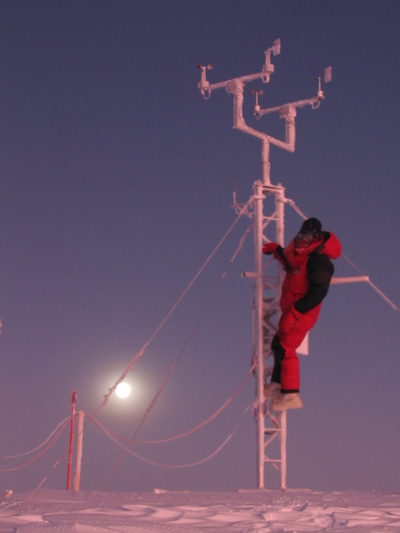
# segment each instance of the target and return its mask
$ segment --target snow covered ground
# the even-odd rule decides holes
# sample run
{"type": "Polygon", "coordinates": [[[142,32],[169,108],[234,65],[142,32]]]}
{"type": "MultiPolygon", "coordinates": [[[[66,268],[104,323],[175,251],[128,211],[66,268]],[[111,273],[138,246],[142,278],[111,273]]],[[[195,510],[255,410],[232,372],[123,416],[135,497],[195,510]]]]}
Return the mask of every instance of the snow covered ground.
{"type": "Polygon", "coordinates": [[[152,493],[94,492],[81,491],[77,493],[57,490],[43,489],[34,493],[5,494],[0,504],[0,533],[21,532],[25,533],[46,531],[87,533],[92,532],[179,532],[191,533],[208,532],[224,533],[229,532],[258,533],[262,531],[274,533],[291,532],[317,532],[336,531],[364,533],[400,532],[400,493],[366,492],[319,492],[307,490],[268,491],[251,490],[232,492],[171,492],[156,490],[152,493]]]}

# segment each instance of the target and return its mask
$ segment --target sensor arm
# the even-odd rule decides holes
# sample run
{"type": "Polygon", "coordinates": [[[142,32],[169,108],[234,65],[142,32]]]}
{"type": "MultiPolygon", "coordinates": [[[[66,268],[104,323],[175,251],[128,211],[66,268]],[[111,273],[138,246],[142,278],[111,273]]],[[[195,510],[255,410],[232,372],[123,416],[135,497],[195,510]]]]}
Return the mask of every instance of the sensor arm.
{"type": "MultiPolygon", "coordinates": [[[[259,79],[262,79],[263,83],[269,83],[271,74],[274,72],[274,66],[271,62],[271,53],[274,55],[279,55],[281,47],[280,39],[276,39],[274,42],[272,47],[268,48],[265,52],[265,64],[264,64],[261,72],[237,78],[245,83],[259,79]]],[[[221,88],[225,88],[236,80],[234,79],[215,84],[210,84],[206,78],[206,71],[213,69],[211,64],[204,66],[198,63],[197,68],[201,69],[201,79],[198,86],[204,98],[209,99],[212,91],[221,88]]]]}

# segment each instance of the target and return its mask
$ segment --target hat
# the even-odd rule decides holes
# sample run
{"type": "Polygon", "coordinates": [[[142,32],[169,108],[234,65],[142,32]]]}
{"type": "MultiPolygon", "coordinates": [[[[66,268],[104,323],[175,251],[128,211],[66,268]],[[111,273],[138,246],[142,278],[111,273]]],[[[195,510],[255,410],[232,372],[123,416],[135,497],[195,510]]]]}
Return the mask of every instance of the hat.
{"type": "Polygon", "coordinates": [[[312,234],[314,238],[316,238],[320,237],[322,229],[322,225],[320,221],[316,218],[310,218],[306,220],[305,220],[302,225],[299,233],[306,234],[312,234]]]}

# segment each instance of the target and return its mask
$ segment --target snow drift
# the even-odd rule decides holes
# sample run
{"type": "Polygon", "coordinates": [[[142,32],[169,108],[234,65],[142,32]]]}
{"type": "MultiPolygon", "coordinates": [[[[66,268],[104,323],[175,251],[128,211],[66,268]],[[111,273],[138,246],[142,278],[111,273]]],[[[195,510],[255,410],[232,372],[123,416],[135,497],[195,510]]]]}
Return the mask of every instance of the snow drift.
{"type": "Polygon", "coordinates": [[[249,490],[233,492],[171,492],[156,490],[152,493],[102,492],[71,492],[43,489],[34,493],[13,494],[8,490],[0,504],[0,533],[26,533],[47,531],[88,533],[101,532],[146,533],[151,531],[186,533],[211,532],[222,533],[232,532],[253,533],[264,531],[273,533],[294,532],[316,532],[339,531],[357,533],[392,531],[400,532],[400,494],[379,492],[318,492],[304,489],[283,491],[260,490],[249,490]]]}

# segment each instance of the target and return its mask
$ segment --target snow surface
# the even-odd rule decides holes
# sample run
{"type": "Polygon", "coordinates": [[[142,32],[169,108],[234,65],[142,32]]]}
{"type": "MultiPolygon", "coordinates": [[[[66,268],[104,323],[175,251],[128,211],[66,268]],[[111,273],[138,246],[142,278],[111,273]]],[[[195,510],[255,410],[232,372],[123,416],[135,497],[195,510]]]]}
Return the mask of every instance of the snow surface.
{"type": "Polygon", "coordinates": [[[45,489],[33,493],[5,494],[0,504],[0,533],[55,531],[53,532],[130,532],[134,533],[159,532],[183,532],[187,533],[210,532],[222,533],[229,532],[257,533],[262,531],[274,533],[289,532],[317,532],[336,531],[364,533],[369,532],[383,533],[387,531],[400,532],[400,493],[368,492],[319,492],[303,489],[282,491],[270,490],[251,490],[232,492],[171,492],[156,490],[152,493],[98,492],[87,491],[73,492],[45,489]]]}

